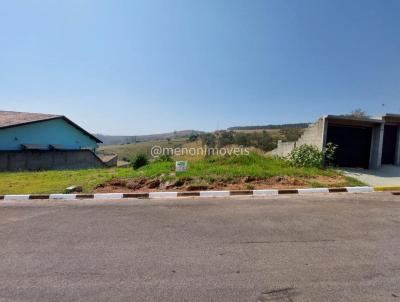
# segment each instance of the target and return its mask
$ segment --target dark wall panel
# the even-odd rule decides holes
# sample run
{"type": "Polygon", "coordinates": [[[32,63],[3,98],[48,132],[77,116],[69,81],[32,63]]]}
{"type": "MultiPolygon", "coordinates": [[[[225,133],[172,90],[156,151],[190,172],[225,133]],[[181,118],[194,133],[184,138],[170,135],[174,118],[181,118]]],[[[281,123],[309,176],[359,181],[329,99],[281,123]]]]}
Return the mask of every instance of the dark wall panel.
{"type": "Polygon", "coordinates": [[[383,148],[382,153],[382,164],[394,164],[395,158],[396,141],[397,137],[397,126],[385,125],[384,130],[383,148]]]}
{"type": "Polygon", "coordinates": [[[368,127],[347,126],[339,125],[328,125],[327,142],[331,142],[338,145],[334,163],[336,166],[343,167],[352,167],[369,168],[369,163],[372,134],[372,128],[368,127]]]}

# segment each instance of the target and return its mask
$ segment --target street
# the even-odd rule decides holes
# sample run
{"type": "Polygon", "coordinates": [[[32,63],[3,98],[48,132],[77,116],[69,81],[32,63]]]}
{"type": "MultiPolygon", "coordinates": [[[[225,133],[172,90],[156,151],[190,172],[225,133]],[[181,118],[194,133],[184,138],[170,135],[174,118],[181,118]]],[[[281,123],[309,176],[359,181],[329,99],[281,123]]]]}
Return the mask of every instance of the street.
{"type": "Polygon", "coordinates": [[[0,201],[0,301],[172,301],[235,301],[239,302],[286,301],[400,301],[400,197],[387,193],[365,194],[326,194],[273,196],[266,198],[239,197],[235,198],[188,198],[173,200],[140,200],[14,201],[0,201]]]}

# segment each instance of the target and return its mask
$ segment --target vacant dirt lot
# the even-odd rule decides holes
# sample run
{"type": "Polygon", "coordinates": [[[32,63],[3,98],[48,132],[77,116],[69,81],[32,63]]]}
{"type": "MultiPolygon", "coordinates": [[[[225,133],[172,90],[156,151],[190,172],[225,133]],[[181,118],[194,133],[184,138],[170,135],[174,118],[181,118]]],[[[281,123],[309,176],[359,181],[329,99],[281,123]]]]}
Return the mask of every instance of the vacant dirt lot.
{"type": "Polygon", "coordinates": [[[94,189],[94,193],[107,193],[114,192],[119,193],[159,191],[187,191],[210,190],[234,190],[273,189],[310,188],[312,183],[318,183],[320,187],[335,187],[346,186],[346,178],[340,175],[328,176],[319,175],[321,176],[305,177],[275,176],[266,178],[251,177],[247,176],[236,180],[215,181],[213,184],[198,183],[198,181],[192,179],[186,180],[179,179],[174,181],[170,181],[162,182],[159,177],[149,179],[145,178],[131,179],[114,179],[98,186],[94,189]]]}
{"type": "Polygon", "coordinates": [[[154,200],[44,202],[0,202],[0,301],[230,301],[400,301],[400,197],[385,193],[369,194],[345,195],[281,196],[271,198],[154,200]]]}

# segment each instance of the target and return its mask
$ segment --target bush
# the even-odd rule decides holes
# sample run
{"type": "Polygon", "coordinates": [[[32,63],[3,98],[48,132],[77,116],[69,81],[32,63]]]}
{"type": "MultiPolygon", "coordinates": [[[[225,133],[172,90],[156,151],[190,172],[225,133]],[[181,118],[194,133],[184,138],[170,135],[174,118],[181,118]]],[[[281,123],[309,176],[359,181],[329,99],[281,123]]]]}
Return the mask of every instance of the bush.
{"type": "Polygon", "coordinates": [[[295,148],[290,153],[288,157],[290,161],[294,166],[299,167],[318,167],[318,168],[323,166],[324,158],[324,152],[320,151],[316,146],[310,145],[305,144],[295,148]]]}
{"type": "Polygon", "coordinates": [[[146,155],[142,154],[138,154],[135,158],[132,163],[132,165],[135,170],[140,168],[140,167],[144,166],[148,164],[148,160],[146,155]]]}
{"type": "Polygon", "coordinates": [[[329,165],[327,166],[332,166],[334,162],[334,159],[336,151],[338,147],[338,145],[334,144],[330,142],[326,144],[324,151],[325,164],[329,165]]]}
{"type": "Polygon", "coordinates": [[[205,133],[200,136],[201,141],[203,145],[206,145],[210,147],[215,147],[216,143],[216,137],[214,133],[205,133]]]}
{"type": "Polygon", "coordinates": [[[324,163],[327,163],[328,165],[332,165],[334,158],[336,150],[338,146],[332,143],[328,143],[325,148],[321,151],[316,147],[312,145],[307,145],[307,144],[297,147],[291,151],[288,157],[290,161],[294,166],[301,167],[315,167],[319,168],[323,167],[324,163]]]}
{"type": "Polygon", "coordinates": [[[192,135],[191,133],[187,140],[189,142],[193,142],[198,140],[199,136],[200,135],[196,134],[192,133],[192,135]]]}
{"type": "Polygon", "coordinates": [[[159,156],[156,161],[159,162],[171,162],[173,161],[172,157],[168,154],[163,154],[159,156]]]}

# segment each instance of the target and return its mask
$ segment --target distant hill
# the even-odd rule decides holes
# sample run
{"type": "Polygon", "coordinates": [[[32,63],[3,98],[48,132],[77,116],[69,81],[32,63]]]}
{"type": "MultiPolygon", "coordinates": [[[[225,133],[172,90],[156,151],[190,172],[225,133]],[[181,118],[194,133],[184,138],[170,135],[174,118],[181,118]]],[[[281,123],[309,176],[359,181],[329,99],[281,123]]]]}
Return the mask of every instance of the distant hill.
{"type": "Polygon", "coordinates": [[[103,141],[103,145],[119,145],[132,143],[152,141],[157,141],[171,139],[176,139],[189,137],[192,134],[200,134],[205,132],[194,130],[184,130],[180,131],[177,131],[166,133],[146,135],[128,136],[105,135],[101,134],[93,134],[102,141],[103,141]]]}
{"type": "Polygon", "coordinates": [[[261,130],[286,129],[290,129],[294,128],[301,129],[306,128],[308,127],[310,123],[295,123],[291,124],[270,125],[250,126],[236,126],[228,128],[228,130],[234,131],[241,130],[261,130]]]}

